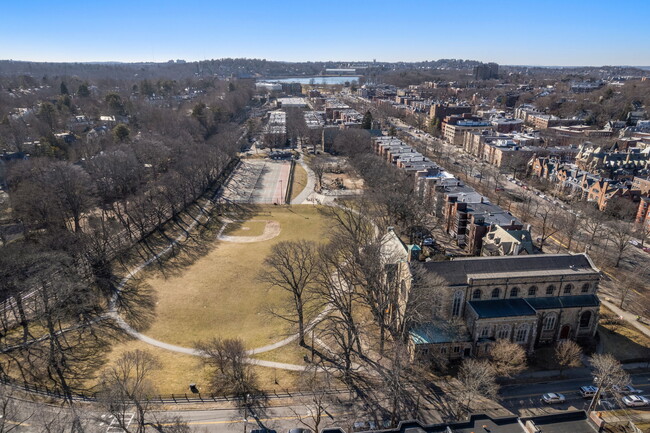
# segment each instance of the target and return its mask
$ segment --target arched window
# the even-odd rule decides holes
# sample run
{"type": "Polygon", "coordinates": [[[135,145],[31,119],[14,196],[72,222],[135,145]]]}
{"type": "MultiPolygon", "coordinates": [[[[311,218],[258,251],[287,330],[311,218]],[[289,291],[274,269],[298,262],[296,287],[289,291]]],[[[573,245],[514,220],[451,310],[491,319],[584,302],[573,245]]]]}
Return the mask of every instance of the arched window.
{"type": "Polygon", "coordinates": [[[454,295],[452,305],[452,316],[456,317],[460,315],[463,293],[462,291],[456,291],[454,295]]]}
{"type": "Polygon", "coordinates": [[[481,329],[480,337],[483,338],[487,338],[489,335],[490,328],[486,326],[481,329]]]}
{"type": "Polygon", "coordinates": [[[480,299],[481,299],[481,297],[482,293],[480,289],[476,289],[473,291],[472,298],[473,300],[480,299]]]}
{"type": "Polygon", "coordinates": [[[515,336],[515,341],[518,343],[525,343],[527,340],[529,328],[527,324],[521,324],[517,329],[515,336]]]}
{"type": "Polygon", "coordinates": [[[583,284],[581,289],[581,293],[588,293],[590,288],[590,285],[588,283],[584,283],[586,284],[583,284]]]}
{"type": "Polygon", "coordinates": [[[549,285],[546,289],[546,295],[553,295],[555,290],[555,286],[553,285],[549,285]]]}
{"type": "Polygon", "coordinates": [[[510,297],[517,297],[519,293],[519,288],[517,287],[512,287],[510,291],[510,297]]]}
{"type": "Polygon", "coordinates": [[[543,330],[546,331],[554,329],[555,327],[557,316],[555,313],[551,313],[544,317],[543,322],[543,330]]]}
{"type": "Polygon", "coordinates": [[[536,296],[537,291],[537,287],[535,286],[530,286],[528,290],[528,296],[536,296]]]}
{"type": "Polygon", "coordinates": [[[500,296],[500,289],[498,288],[494,288],[491,295],[492,298],[499,298],[500,296]]]}
{"type": "Polygon", "coordinates": [[[571,294],[573,288],[572,284],[566,284],[563,290],[563,294],[567,295],[570,294],[571,294]]]}
{"type": "Polygon", "coordinates": [[[579,327],[582,328],[588,328],[590,325],[592,315],[592,311],[586,311],[581,314],[579,323],[579,327]]]}
{"type": "Polygon", "coordinates": [[[510,331],[510,327],[507,325],[501,325],[499,328],[497,335],[497,339],[508,339],[509,337],[510,331]]]}

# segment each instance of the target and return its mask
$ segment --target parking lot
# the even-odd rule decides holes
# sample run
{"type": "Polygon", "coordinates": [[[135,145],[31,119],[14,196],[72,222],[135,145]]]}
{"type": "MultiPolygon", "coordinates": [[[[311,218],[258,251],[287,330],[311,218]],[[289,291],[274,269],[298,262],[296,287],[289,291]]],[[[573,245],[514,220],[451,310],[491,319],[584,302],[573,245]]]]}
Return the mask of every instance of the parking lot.
{"type": "Polygon", "coordinates": [[[249,159],[242,162],[233,175],[224,190],[223,199],[227,201],[235,203],[258,204],[279,204],[283,203],[288,185],[289,174],[291,165],[289,161],[276,161],[268,159],[249,159]]]}

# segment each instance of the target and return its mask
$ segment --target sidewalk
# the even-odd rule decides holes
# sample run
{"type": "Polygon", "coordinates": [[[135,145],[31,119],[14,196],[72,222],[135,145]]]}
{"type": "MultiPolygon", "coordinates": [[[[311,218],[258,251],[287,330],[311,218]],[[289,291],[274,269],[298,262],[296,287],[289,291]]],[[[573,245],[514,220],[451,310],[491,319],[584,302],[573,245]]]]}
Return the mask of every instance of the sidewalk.
{"type": "MultiPolygon", "coordinates": [[[[561,378],[562,380],[577,379],[588,377],[591,377],[592,373],[591,369],[587,367],[581,367],[564,370],[560,376],[560,370],[550,370],[529,372],[525,372],[511,379],[513,383],[522,382],[533,382],[536,380],[542,381],[551,379],[556,380],[561,378]]],[[[640,363],[634,363],[622,364],[622,368],[626,370],[649,369],[649,363],[642,362],[640,363]]]]}
{"type": "Polygon", "coordinates": [[[601,299],[601,303],[608,308],[617,315],[623,318],[624,320],[637,329],[646,336],[650,337],[650,328],[643,324],[637,321],[637,316],[633,314],[623,310],[609,301],[601,299]]]}

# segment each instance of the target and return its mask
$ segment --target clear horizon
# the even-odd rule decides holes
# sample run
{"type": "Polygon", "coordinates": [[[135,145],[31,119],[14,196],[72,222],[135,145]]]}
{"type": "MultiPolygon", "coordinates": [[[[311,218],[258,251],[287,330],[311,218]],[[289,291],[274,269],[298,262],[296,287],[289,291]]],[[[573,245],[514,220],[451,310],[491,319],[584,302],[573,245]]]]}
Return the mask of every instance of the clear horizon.
{"type": "Polygon", "coordinates": [[[650,16],[650,3],[639,0],[620,0],[613,11],[610,2],[578,0],[571,1],[549,0],[543,3],[518,2],[510,0],[488,3],[470,0],[459,6],[436,0],[428,1],[405,0],[397,6],[385,0],[352,4],[337,0],[317,5],[302,1],[226,3],[188,0],[179,5],[171,0],[129,2],[118,0],[111,3],[70,0],[55,3],[45,0],[28,0],[3,5],[4,22],[0,32],[0,58],[6,60],[44,62],[124,63],[157,62],[180,59],[191,61],[228,58],[253,58],[287,62],[329,61],[340,62],[376,61],[387,62],[414,62],[447,58],[492,61],[505,65],[538,66],[650,66],[650,30],[644,21],[650,16]]]}

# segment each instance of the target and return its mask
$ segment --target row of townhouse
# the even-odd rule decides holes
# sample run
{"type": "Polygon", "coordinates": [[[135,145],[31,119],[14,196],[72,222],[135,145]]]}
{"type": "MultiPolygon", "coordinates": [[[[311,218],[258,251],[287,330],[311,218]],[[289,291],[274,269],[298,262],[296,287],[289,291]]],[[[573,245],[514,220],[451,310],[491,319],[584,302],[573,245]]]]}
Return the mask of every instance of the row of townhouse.
{"type": "Polygon", "coordinates": [[[534,155],[529,162],[529,166],[532,175],[546,179],[555,184],[555,189],[575,199],[594,203],[601,211],[605,210],[612,199],[617,198],[627,199],[635,203],[641,201],[641,192],[635,189],[631,180],[614,180],[582,170],[576,164],[568,163],[563,163],[553,157],[546,156],[541,157],[534,155]]]}
{"type": "Polygon", "coordinates": [[[524,254],[532,252],[532,244],[526,241],[530,239],[529,228],[525,228],[521,222],[509,212],[492,203],[486,198],[402,141],[394,137],[383,136],[373,139],[373,150],[386,161],[397,166],[413,177],[418,196],[422,202],[427,203],[435,216],[440,218],[445,229],[456,241],[457,245],[463,248],[471,255],[524,254]],[[517,236],[515,244],[508,246],[498,245],[509,236],[517,236]],[[483,249],[486,243],[492,247],[483,249]]]}

